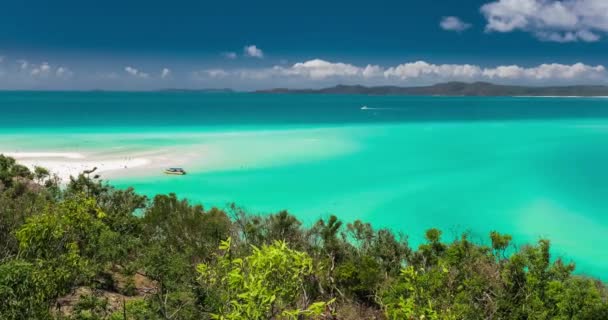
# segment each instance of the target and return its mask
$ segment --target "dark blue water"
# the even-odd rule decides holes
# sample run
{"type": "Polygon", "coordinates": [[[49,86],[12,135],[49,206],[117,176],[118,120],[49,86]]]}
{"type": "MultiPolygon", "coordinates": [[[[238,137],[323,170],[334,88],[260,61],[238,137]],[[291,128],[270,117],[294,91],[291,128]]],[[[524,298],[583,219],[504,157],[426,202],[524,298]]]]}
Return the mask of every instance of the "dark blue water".
{"type": "Polygon", "coordinates": [[[438,121],[471,121],[549,119],[576,118],[581,119],[608,118],[608,99],[598,98],[575,99],[571,98],[451,97],[368,96],[360,95],[280,95],[244,93],[145,92],[0,92],[0,128],[21,128],[113,126],[140,127],[175,126],[251,125],[266,124],[333,124],[438,121]],[[369,110],[361,110],[361,106],[367,106],[369,110]]]}

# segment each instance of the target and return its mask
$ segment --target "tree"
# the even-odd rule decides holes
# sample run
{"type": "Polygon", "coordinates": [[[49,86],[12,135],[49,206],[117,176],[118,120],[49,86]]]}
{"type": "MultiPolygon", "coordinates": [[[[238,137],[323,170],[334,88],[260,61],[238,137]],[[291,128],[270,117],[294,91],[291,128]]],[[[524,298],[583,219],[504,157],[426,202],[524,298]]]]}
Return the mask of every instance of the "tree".
{"type": "Polygon", "coordinates": [[[243,258],[233,258],[231,250],[231,240],[229,239],[221,243],[220,251],[214,264],[199,264],[197,270],[200,275],[201,285],[208,290],[208,301],[212,307],[211,314],[214,319],[249,319],[253,320],[272,319],[297,319],[303,317],[317,318],[323,315],[328,303],[320,302],[309,304],[304,288],[305,278],[313,273],[312,259],[305,253],[296,251],[288,248],[285,242],[277,241],[270,245],[264,245],[259,248],[253,246],[251,255],[243,258]]]}
{"type": "Polygon", "coordinates": [[[492,231],[490,234],[491,244],[492,242],[492,248],[497,259],[503,262],[506,258],[506,250],[510,244],[512,239],[512,235],[503,235],[496,231],[492,231]]]}
{"type": "Polygon", "coordinates": [[[218,245],[220,240],[228,237],[230,230],[231,222],[224,212],[216,208],[206,211],[199,205],[192,206],[185,200],[178,200],[175,194],[159,195],[155,197],[152,204],[146,211],[143,219],[145,240],[149,243],[162,243],[165,250],[189,255],[192,264],[204,261],[218,245]]]}
{"type": "Polygon", "coordinates": [[[54,279],[38,269],[34,263],[15,259],[0,264],[0,319],[12,320],[25,319],[50,319],[49,308],[55,295],[53,283],[54,279]]]}
{"type": "Polygon", "coordinates": [[[67,293],[74,284],[85,283],[102,271],[113,255],[114,245],[119,235],[111,231],[102,221],[104,214],[97,206],[95,200],[84,197],[77,197],[55,204],[49,204],[41,214],[30,217],[16,234],[19,244],[20,251],[19,256],[35,265],[49,280],[49,296],[57,296],[67,293]]]}
{"type": "Polygon", "coordinates": [[[345,294],[349,294],[359,301],[371,305],[375,303],[375,294],[383,279],[383,273],[379,264],[371,255],[363,255],[354,258],[338,265],[335,271],[336,284],[345,294]]]}
{"type": "Polygon", "coordinates": [[[10,188],[14,184],[15,178],[22,178],[31,179],[33,176],[29,169],[26,167],[17,163],[14,158],[8,157],[0,153],[0,189],[5,188],[10,188]]]}

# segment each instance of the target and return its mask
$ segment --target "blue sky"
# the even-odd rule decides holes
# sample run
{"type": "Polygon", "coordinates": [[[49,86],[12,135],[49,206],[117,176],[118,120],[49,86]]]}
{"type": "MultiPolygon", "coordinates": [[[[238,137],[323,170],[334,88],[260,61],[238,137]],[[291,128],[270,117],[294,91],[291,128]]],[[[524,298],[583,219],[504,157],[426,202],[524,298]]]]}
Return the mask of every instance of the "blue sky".
{"type": "Polygon", "coordinates": [[[608,45],[608,0],[466,0],[336,1],[167,1],[113,0],[99,1],[65,0],[44,1],[22,0],[3,3],[0,15],[0,89],[135,89],[225,87],[252,89],[282,86],[299,87],[318,87],[340,83],[419,85],[452,80],[540,84],[605,83],[608,45]]]}

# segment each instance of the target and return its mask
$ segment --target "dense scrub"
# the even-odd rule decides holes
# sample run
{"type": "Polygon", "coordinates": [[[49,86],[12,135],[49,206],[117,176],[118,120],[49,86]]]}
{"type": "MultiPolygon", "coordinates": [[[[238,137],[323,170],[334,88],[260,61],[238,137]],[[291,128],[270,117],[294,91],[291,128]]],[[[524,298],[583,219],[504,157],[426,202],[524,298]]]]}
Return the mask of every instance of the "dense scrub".
{"type": "Polygon", "coordinates": [[[33,172],[0,154],[0,319],[394,319],[608,319],[607,288],[601,281],[573,274],[574,265],[551,257],[549,240],[517,248],[512,245],[510,236],[492,232],[487,245],[475,244],[464,234],[455,239],[445,239],[440,230],[432,229],[426,232],[426,243],[411,249],[405,237],[387,229],[375,229],[369,224],[359,221],[346,224],[333,215],[307,228],[286,211],[260,216],[247,214],[235,206],[225,210],[203,208],[169,194],[147,199],[131,190],[118,190],[85,175],[73,178],[64,189],[46,170],[38,168],[33,172]]]}

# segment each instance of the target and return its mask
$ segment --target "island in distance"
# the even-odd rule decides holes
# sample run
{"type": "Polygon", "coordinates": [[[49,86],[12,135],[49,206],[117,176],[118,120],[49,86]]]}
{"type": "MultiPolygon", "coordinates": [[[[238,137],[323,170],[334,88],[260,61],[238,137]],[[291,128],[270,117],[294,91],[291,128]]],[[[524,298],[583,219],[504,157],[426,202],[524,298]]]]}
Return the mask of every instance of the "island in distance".
{"type": "Polygon", "coordinates": [[[535,96],[539,97],[546,96],[552,96],[567,97],[571,96],[592,97],[608,96],[608,86],[594,85],[552,86],[541,87],[527,86],[502,85],[485,82],[475,82],[471,83],[461,82],[448,82],[427,86],[408,87],[392,86],[373,86],[369,87],[360,85],[339,85],[331,87],[319,89],[296,89],[278,88],[266,90],[259,90],[254,92],[261,93],[268,93],[283,94],[288,93],[311,94],[353,94],[376,95],[394,95],[457,96],[535,96]]]}

